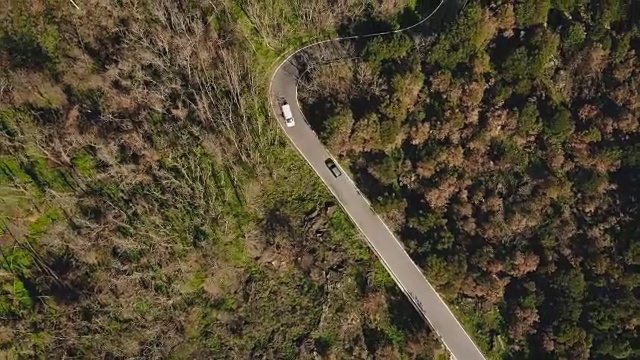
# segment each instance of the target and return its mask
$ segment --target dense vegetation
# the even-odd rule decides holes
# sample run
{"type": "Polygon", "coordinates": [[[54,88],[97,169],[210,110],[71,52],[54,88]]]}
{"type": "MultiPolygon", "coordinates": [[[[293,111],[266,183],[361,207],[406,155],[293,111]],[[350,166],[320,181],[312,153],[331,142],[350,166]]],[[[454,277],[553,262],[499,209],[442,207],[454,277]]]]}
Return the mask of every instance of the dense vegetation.
{"type": "Polygon", "coordinates": [[[301,90],[307,113],[328,147],[343,161],[377,207],[400,234],[412,256],[450,300],[455,302],[491,356],[515,359],[640,359],[640,197],[640,2],[628,0],[514,0],[510,1],[469,1],[456,22],[437,36],[418,33],[378,38],[352,46],[358,59],[310,67],[301,90]]]}
{"type": "Polygon", "coordinates": [[[281,53],[310,38],[333,33],[338,26],[365,15],[371,19],[389,19],[413,1],[262,1],[254,0],[172,1],[77,0],[78,10],[67,0],[2,1],[0,16],[0,359],[116,359],[147,358],[204,359],[411,358],[434,359],[441,351],[437,341],[372,256],[350,223],[310,170],[281,137],[267,107],[266,87],[272,64],[281,53]]]}

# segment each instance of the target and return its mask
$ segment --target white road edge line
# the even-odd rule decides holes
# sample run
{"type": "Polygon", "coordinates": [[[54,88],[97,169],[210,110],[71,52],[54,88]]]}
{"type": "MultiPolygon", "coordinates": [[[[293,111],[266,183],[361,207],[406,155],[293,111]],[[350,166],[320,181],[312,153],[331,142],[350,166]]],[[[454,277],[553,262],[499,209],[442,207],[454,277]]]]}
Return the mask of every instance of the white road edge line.
{"type": "MultiPolygon", "coordinates": [[[[433,16],[447,0],[441,0],[437,7],[427,16],[417,23],[405,28],[391,31],[324,40],[306,45],[294,51],[285,58],[277,67],[274,71],[270,79],[268,95],[271,111],[280,126],[289,140],[303,157],[329,190],[358,229],[361,234],[365,239],[368,246],[378,257],[387,271],[394,279],[404,293],[416,309],[423,317],[438,336],[453,357],[449,347],[434,327],[430,323],[420,306],[419,306],[397,276],[393,272],[382,256],[377,251],[369,241],[363,231],[352,216],[341,202],[338,196],[315,168],[311,164],[311,163],[289,135],[280,120],[272,102],[273,98],[272,87],[274,78],[284,64],[292,57],[299,52],[316,45],[329,42],[394,34],[406,31],[422,24],[433,16]]],[[[468,338],[483,358],[487,359],[482,352],[450,309],[448,304],[442,299],[440,295],[425,277],[422,271],[411,258],[411,262],[419,272],[427,284],[433,291],[441,302],[445,304],[447,309],[468,338]]],[[[396,236],[377,213],[371,207],[371,210],[382,223],[408,257],[410,257],[406,252],[403,245],[396,236]]],[[[343,173],[357,190],[357,187],[351,178],[344,170],[343,173]]],[[[297,86],[298,82],[296,80],[296,101],[301,109],[298,99],[297,92],[297,86]]],[[[332,154],[325,149],[326,153],[335,160],[332,154]]],[[[360,192],[361,196],[370,204],[368,199],[360,192]]]]}

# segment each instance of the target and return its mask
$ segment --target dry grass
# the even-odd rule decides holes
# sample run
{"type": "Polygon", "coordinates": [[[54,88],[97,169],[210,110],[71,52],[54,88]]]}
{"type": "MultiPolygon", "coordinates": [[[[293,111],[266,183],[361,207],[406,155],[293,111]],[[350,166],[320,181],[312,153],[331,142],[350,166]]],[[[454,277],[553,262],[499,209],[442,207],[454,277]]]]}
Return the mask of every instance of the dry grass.
{"type": "Polygon", "coordinates": [[[293,35],[311,30],[292,20],[299,14],[313,15],[313,33],[329,30],[341,19],[356,15],[352,9],[362,2],[341,2],[330,8],[327,3],[247,2],[243,12],[238,1],[214,1],[188,6],[172,1],[87,1],[79,11],[69,11],[70,4],[39,1],[28,7],[13,0],[0,17],[0,63],[0,90],[0,215],[2,266],[0,277],[0,345],[8,358],[60,357],[223,358],[311,358],[318,345],[314,337],[322,317],[321,309],[329,302],[336,312],[323,323],[322,330],[338,335],[328,337],[332,357],[366,358],[370,353],[359,334],[369,315],[358,305],[364,293],[383,293],[380,288],[353,289],[355,275],[366,272],[374,261],[350,225],[332,227],[325,207],[334,202],[302,161],[284,143],[264,104],[266,84],[258,70],[276,56],[276,50],[302,41],[293,35]],[[22,63],[11,63],[4,33],[19,38],[29,54],[22,63]],[[308,212],[322,210],[314,221],[323,225],[322,236],[308,231],[308,212]],[[329,17],[319,16],[309,5],[333,11],[329,17]],[[341,268],[328,282],[326,272],[338,263],[341,268]],[[349,319],[348,329],[341,329],[343,316],[349,319]]]}

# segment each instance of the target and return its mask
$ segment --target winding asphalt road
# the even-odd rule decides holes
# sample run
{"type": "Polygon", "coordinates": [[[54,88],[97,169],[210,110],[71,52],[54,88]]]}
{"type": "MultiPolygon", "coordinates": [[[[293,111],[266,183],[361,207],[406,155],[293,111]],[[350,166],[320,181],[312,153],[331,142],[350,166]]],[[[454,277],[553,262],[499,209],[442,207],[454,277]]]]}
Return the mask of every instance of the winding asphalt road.
{"type": "Polygon", "coordinates": [[[271,80],[269,93],[272,109],[281,127],[293,144],[329,189],[360,231],[398,285],[411,301],[420,314],[425,318],[441,339],[445,346],[456,360],[487,360],[445,303],[406,252],[402,244],[374,211],[367,200],[344,171],[342,176],[335,178],[325,164],[326,159],[333,158],[310,127],[301,110],[297,98],[298,69],[294,64],[294,55],[313,46],[333,42],[365,37],[378,36],[408,30],[423,23],[440,9],[445,0],[442,0],[436,9],[427,17],[410,27],[394,31],[324,41],[308,45],[288,56],[276,69],[271,80]],[[295,126],[290,128],[285,126],[280,106],[283,99],[289,103],[296,122],[295,126]]]}

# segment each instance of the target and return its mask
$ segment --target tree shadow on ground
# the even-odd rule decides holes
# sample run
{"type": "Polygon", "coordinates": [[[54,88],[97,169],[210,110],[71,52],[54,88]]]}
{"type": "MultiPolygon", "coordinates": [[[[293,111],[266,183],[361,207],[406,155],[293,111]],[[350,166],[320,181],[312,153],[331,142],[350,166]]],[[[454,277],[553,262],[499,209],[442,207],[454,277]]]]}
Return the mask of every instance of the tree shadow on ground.
{"type": "Polygon", "coordinates": [[[325,131],[325,121],[331,117],[337,114],[340,107],[333,98],[322,98],[308,104],[305,102],[301,102],[302,113],[305,114],[305,118],[309,125],[316,133],[320,134],[325,131]]]}
{"type": "Polygon", "coordinates": [[[394,30],[394,24],[388,21],[379,18],[375,16],[375,10],[372,3],[367,4],[362,17],[356,21],[351,22],[340,25],[337,32],[340,37],[358,36],[363,35],[394,30]]]}
{"type": "Polygon", "coordinates": [[[374,353],[381,347],[386,344],[390,344],[391,342],[389,338],[385,332],[378,328],[372,327],[366,324],[363,328],[363,336],[366,348],[369,353],[374,353]]]}
{"type": "Polygon", "coordinates": [[[374,202],[381,198],[387,198],[392,196],[397,192],[393,185],[385,184],[378,179],[375,175],[371,173],[366,164],[373,164],[380,163],[383,159],[385,155],[384,153],[374,152],[365,152],[358,155],[361,157],[355,161],[351,167],[351,171],[354,176],[354,180],[359,188],[365,195],[369,199],[374,202]]]}
{"type": "Polygon", "coordinates": [[[53,59],[47,52],[33,37],[21,35],[4,34],[0,39],[0,51],[5,51],[9,56],[9,63],[11,67],[38,71],[42,71],[52,64],[53,59]]]}
{"type": "MultiPolygon", "coordinates": [[[[388,291],[389,302],[387,306],[391,321],[394,326],[400,330],[408,334],[421,332],[429,329],[425,320],[416,309],[408,296],[401,292],[400,288],[394,287],[388,291]]],[[[415,304],[418,306],[424,306],[420,304],[415,304]]]]}
{"type": "Polygon", "coordinates": [[[267,235],[272,236],[276,236],[279,234],[284,234],[291,235],[293,231],[293,228],[291,224],[291,220],[286,214],[282,213],[280,209],[274,208],[268,210],[263,224],[263,230],[267,235]]]}

